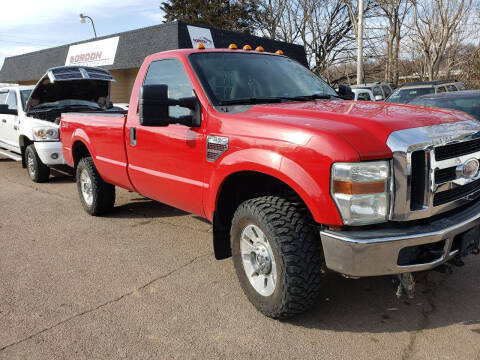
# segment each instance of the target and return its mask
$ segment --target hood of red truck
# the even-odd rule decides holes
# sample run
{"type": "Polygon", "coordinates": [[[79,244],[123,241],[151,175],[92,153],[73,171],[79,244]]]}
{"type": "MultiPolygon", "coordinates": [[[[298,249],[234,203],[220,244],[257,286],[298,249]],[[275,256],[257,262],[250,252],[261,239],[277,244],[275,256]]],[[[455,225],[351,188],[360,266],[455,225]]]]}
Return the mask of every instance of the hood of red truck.
{"type": "Polygon", "coordinates": [[[458,111],[447,109],[435,109],[406,105],[372,102],[364,102],[328,100],[316,100],[316,101],[258,105],[251,107],[248,111],[236,113],[235,117],[255,119],[273,123],[277,126],[285,125],[299,127],[316,132],[330,132],[342,137],[355,148],[362,160],[383,158],[391,156],[391,151],[385,143],[392,132],[399,130],[474,119],[468,114],[458,111]]]}

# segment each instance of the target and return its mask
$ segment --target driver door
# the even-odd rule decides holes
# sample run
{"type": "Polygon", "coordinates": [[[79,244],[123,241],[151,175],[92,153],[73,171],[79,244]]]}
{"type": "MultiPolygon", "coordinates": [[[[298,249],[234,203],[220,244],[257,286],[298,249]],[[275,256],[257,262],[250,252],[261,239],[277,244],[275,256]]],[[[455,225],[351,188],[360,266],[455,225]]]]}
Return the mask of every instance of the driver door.
{"type": "MultiPolygon", "coordinates": [[[[18,120],[18,116],[9,114],[0,114],[0,146],[8,149],[9,150],[19,151],[18,126],[17,122],[18,120]]],[[[0,92],[0,104],[7,104],[9,109],[17,110],[17,102],[16,95],[15,91],[9,90],[11,91],[6,91],[0,92]]]]}

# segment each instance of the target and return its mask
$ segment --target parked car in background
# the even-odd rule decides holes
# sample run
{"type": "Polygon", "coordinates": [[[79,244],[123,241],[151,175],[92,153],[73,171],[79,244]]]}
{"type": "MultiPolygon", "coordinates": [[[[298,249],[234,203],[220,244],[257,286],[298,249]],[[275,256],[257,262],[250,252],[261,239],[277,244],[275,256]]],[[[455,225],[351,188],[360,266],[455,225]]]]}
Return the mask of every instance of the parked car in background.
{"type": "Polygon", "coordinates": [[[357,89],[366,89],[372,91],[375,101],[383,101],[392,94],[393,90],[388,83],[377,82],[375,83],[369,83],[357,85],[353,85],[351,86],[352,90],[357,89]]]}
{"type": "Polygon", "coordinates": [[[447,93],[425,95],[418,97],[408,103],[415,105],[436,107],[460,110],[467,113],[480,120],[480,90],[472,90],[470,91],[446,92],[447,93]]]}
{"type": "Polygon", "coordinates": [[[419,96],[430,94],[449,92],[460,91],[467,89],[464,84],[455,80],[438,80],[436,81],[431,81],[415,82],[406,84],[395,90],[386,101],[392,103],[407,103],[419,96]]]}
{"type": "Polygon", "coordinates": [[[352,100],[365,101],[375,101],[375,98],[372,91],[369,89],[352,89],[352,91],[354,94],[354,99],[352,100]]]}
{"type": "Polygon", "coordinates": [[[56,67],[48,70],[35,87],[27,87],[15,86],[0,89],[0,150],[1,154],[22,162],[23,167],[27,168],[28,174],[33,182],[44,182],[48,180],[50,175],[50,168],[65,166],[59,134],[60,114],[80,111],[84,112],[98,111],[111,107],[109,99],[110,89],[110,82],[114,81],[109,72],[99,68],[81,67],[56,67]]]}

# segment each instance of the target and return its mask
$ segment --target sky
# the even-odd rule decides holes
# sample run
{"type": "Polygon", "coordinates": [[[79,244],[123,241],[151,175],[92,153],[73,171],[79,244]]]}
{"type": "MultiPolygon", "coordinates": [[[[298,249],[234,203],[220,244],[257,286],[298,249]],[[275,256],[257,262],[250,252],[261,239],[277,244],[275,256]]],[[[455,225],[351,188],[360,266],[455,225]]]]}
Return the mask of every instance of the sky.
{"type": "Polygon", "coordinates": [[[5,57],[22,54],[42,49],[94,38],[92,27],[88,19],[84,25],[79,22],[79,13],[89,16],[94,20],[98,37],[148,26],[159,24],[163,22],[163,14],[159,8],[160,3],[164,0],[32,0],[0,0],[0,69],[3,64],[5,57]]]}

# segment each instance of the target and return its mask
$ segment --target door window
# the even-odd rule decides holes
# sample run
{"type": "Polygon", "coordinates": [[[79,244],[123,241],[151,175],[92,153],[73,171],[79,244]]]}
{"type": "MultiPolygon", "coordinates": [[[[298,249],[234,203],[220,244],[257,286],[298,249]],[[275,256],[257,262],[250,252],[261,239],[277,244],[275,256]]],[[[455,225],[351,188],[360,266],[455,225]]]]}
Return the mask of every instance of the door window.
{"type": "Polygon", "coordinates": [[[9,110],[10,109],[17,110],[17,100],[15,91],[10,91],[8,94],[7,102],[9,110]]]}
{"type": "Polygon", "coordinates": [[[441,93],[446,92],[446,90],[444,86],[439,87],[437,89],[437,93],[441,93]]]}
{"type": "MultiPolygon", "coordinates": [[[[153,61],[150,65],[144,80],[144,85],[157,84],[164,84],[168,86],[168,97],[175,99],[194,96],[193,88],[183,66],[179,60],[175,59],[164,59],[166,60],[153,61]]],[[[169,116],[177,118],[181,116],[185,116],[191,114],[189,109],[177,106],[171,106],[169,109],[169,116]]]]}
{"type": "Polygon", "coordinates": [[[0,92],[0,104],[6,104],[6,100],[7,98],[8,92],[0,92]]]}
{"type": "Polygon", "coordinates": [[[389,96],[391,93],[391,91],[389,87],[385,85],[382,85],[382,88],[385,94],[385,98],[389,96]]]}
{"type": "Polygon", "coordinates": [[[360,92],[362,93],[358,93],[357,100],[363,101],[367,101],[371,100],[370,97],[369,93],[365,92],[360,92]]]}
{"type": "Polygon", "coordinates": [[[458,91],[456,87],[452,84],[446,86],[448,91],[450,92],[453,91],[458,91]]]}
{"type": "Polygon", "coordinates": [[[374,96],[382,96],[382,98],[384,97],[381,89],[379,86],[375,86],[377,87],[374,87],[372,91],[373,91],[374,96]]]}

